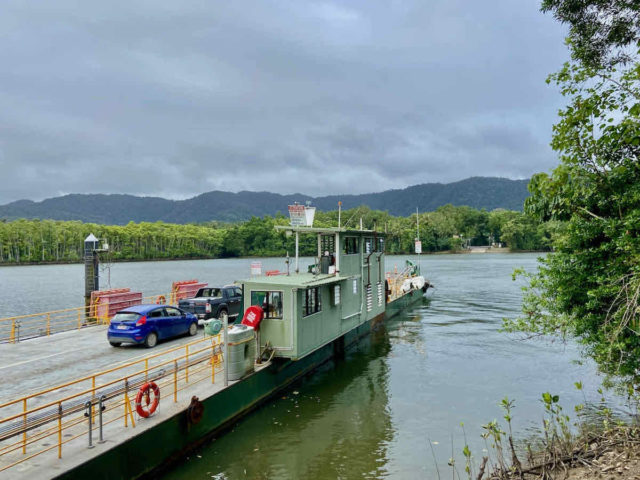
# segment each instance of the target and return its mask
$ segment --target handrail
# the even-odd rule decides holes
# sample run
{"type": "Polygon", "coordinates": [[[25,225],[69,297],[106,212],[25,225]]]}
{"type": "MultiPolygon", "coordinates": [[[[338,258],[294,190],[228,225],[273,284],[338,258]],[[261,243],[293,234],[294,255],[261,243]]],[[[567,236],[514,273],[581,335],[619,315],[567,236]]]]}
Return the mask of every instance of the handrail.
{"type": "MultiPolygon", "coordinates": [[[[0,318],[0,343],[16,343],[22,340],[44,336],[71,330],[78,330],[89,327],[107,324],[111,318],[91,316],[90,306],[84,306],[37,313],[13,316],[0,318]]],[[[176,303],[176,296],[169,293],[163,293],[142,297],[142,303],[155,303],[162,297],[172,305],[176,303]]]]}
{"type": "Polygon", "coordinates": [[[150,360],[166,354],[171,353],[202,342],[210,338],[205,337],[194,341],[153,354],[148,356],[138,357],[138,360],[134,360],[121,364],[117,365],[106,370],[101,371],[61,384],[19,398],[2,404],[0,404],[0,410],[8,406],[42,395],[46,394],[58,389],[65,388],[69,386],[83,381],[87,381],[99,376],[110,373],[120,369],[135,365],[135,364],[150,360]]]}
{"type": "MultiPolygon", "coordinates": [[[[177,347],[170,348],[150,355],[145,355],[110,368],[23,396],[0,405],[0,473],[36,456],[58,449],[58,458],[62,457],[62,446],[87,434],[91,445],[91,436],[88,431],[98,415],[104,425],[123,419],[125,427],[135,427],[134,409],[129,394],[148,381],[155,381],[160,388],[173,390],[173,403],[179,400],[178,393],[189,386],[208,379],[214,384],[216,371],[220,369],[223,363],[221,343],[221,334],[211,337],[204,337],[177,347]],[[53,397],[42,404],[27,406],[30,401],[45,394],[53,397]],[[106,400],[108,407],[99,415],[96,411],[106,400]],[[80,388],[74,393],[69,393],[68,388],[75,386],[80,388]],[[86,411],[88,405],[97,406],[86,411]],[[33,449],[45,447],[34,453],[33,449]],[[82,385],[90,380],[91,385],[82,385]],[[21,405],[20,412],[14,410],[21,405]],[[105,376],[116,373],[115,377],[105,376]],[[149,362],[158,359],[157,363],[149,362]]],[[[153,417],[149,417],[146,421],[153,421],[153,417]]]]}

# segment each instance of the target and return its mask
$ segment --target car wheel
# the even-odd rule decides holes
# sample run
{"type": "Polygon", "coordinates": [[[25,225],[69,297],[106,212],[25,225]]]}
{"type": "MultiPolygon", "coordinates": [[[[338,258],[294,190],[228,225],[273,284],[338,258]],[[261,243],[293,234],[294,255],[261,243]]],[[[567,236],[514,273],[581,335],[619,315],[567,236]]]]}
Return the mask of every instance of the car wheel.
{"type": "Polygon", "coordinates": [[[157,334],[153,332],[150,332],[145,339],[144,343],[147,348],[153,348],[157,343],[157,334]]]}
{"type": "Polygon", "coordinates": [[[121,344],[121,342],[115,342],[109,341],[110,345],[114,347],[119,347],[121,344]]]}
{"type": "Polygon", "coordinates": [[[218,316],[218,319],[223,322],[224,325],[225,321],[228,325],[229,316],[228,318],[228,312],[225,310],[221,310],[218,316]]]}
{"type": "Polygon", "coordinates": [[[190,324],[189,329],[189,335],[191,336],[195,336],[197,332],[198,326],[196,322],[194,322],[190,324]]]}

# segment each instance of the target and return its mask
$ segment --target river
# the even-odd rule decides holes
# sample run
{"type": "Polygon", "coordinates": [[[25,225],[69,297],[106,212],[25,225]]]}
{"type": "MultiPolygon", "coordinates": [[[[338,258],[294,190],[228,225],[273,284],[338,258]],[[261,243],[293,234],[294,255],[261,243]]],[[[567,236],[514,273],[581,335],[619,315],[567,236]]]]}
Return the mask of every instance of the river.
{"type": "MultiPolygon", "coordinates": [[[[575,343],[526,340],[499,331],[503,317],[518,315],[521,302],[520,284],[511,279],[515,268],[536,269],[536,254],[471,254],[422,256],[422,271],[436,286],[428,300],[387,323],[385,327],[350,350],[345,359],[331,362],[238,422],[233,429],[198,451],[165,476],[170,479],[247,478],[437,478],[438,472],[444,479],[452,473],[447,463],[453,452],[460,477],[465,477],[462,450],[466,439],[477,465],[483,454],[482,425],[503,417],[498,402],[505,396],[515,400],[513,425],[515,437],[524,438],[538,430],[543,414],[541,392],[558,394],[567,412],[583,400],[583,393],[574,389],[574,382],[583,381],[586,399],[597,404],[601,380],[592,362],[582,358],[575,343]]],[[[83,265],[0,267],[0,317],[79,305],[82,301],[83,265]]],[[[251,259],[129,263],[116,264],[103,273],[102,286],[125,287],[142,290],[145,295],[168,292],[172,281],[195,278],[220,285],[248,275],[251,259]]],[[[284,269],[283,259],[261,259],[264,269],[284,269]]],[[[387,257],[387,270],[403,263],[404,257],[387,257]]]]}

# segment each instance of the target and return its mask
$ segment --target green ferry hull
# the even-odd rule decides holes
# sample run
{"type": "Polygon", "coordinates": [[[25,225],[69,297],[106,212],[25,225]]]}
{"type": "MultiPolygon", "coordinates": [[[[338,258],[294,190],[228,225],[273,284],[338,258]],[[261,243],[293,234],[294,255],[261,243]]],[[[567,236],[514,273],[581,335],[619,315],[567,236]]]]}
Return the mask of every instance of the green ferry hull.
{"type": "Polygon", "coordinates": [[[385,312],[359,326],[297,361],[278,359],[266,368],[255,372],[206,399],[201,399],[204,406],[204,413],[200,422],[194,426],[188,423],[186,409],[149,429],[123,443],[117,445],[97,457],[55,478],[66,479],[86,478],[110,480],[117,479],[152,478],[181,459],[190,451],[207,442],[296,380],[311,372],[320,365],[343,352],[345,348],[367,335],[381,323],[421,300],[424,296],[420,290],[399,298],[387,304],[385,312]]]}

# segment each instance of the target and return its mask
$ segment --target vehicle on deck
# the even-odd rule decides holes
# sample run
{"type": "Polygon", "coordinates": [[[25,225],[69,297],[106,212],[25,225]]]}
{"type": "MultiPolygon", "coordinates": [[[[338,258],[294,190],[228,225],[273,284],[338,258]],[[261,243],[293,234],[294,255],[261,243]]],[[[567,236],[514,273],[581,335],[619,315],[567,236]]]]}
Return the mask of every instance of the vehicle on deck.
{"type": "Polygon", "coordinates": [[[212,318],[217,318],[222,320],[226,316],[229,323],[233,323],[238,317],[242,306],[242,288],[232,285],[221,287],[206,287],[199,289],[195,297],[187,299],[183,299],[179,301],[178,306],[183,310],[195,314],[201,320],[212,318]]]}
{"type": "Polygon", "coordinates": [[[112,346],[116,347],[124,343],[144,344],[148,348],[154,347],[158,341],[186,334],[193,336],[197,333],[198,325],[198,320],[196,316],[190,313],[169,305],[147,304],[149,305],[140,305],[130,306],[116,313],[110,323],[107,334],[108,341],[112,346]]]}

